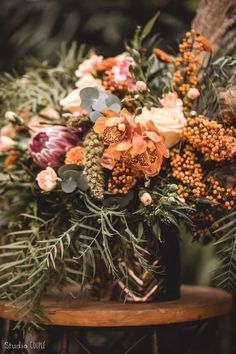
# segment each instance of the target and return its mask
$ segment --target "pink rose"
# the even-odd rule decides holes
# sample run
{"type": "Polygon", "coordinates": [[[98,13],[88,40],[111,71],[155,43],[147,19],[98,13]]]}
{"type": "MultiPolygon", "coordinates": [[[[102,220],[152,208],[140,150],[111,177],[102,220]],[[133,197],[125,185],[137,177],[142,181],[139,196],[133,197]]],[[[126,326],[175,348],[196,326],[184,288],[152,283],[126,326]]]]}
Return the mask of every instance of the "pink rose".
{"type": "Polygon", "coordinates": [[[2,152],[7,151],[11,149],[16,145],[15,141],[10,138],[6,136],[0,136],[0,152],[2,152]]]}
{"type": "Polygon", "coordinates": [[[163,99],[160,100],[161,103],[164,108],[176,108],[182,111],[183,107],[183,103],[182,100],[177,97],[175,93],[170,92],[166,94],[163,99]]]}
{"type": "Polygon", "coordinates": [[[145,92],[147,90],[147,86],[145,82],[143,81],[137,81],[135,86],[137,91],[140,92],[145,92]]]}
{"type": "Polygon", "coordinates": [[[113,156],[106,152],[104,152],[102,157],[100,161],[102,167],[112,170],[116,162],[116,161],[113,156]]]}
{"type": "Polygon", "coordinates": [[[147,192],[145,192],[145,194],[144,192],[140,198],[140,200],[144,206],[146,206],[152,204],[152,199],[151,195],[147,192]]]}
{"type": "Polygon", "coordinates": [[[47,192],[51,191],[56,187],[57,183],[57,175],[54,169],[50,167],[45,168],[47,169],[41,171],[37,176],[36,179],[40,188],[44,191],[47,192]]]}
{"type": "Polygon", "coordinates": [[[200,93],[198,89],[196,88],[190,88],[187,93],[187,96],[188,98],[193,100],[200,96],[200,93]]]}

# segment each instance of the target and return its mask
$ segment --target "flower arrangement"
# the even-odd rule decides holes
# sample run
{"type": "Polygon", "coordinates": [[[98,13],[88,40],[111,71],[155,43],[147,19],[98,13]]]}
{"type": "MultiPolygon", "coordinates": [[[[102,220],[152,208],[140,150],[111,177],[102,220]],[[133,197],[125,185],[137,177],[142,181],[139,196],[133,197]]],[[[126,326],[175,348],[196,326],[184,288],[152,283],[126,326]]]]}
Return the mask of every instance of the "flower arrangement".
{"type": "Polygon", "coordinates": [[[73,44],[67,53],[63,48],[57,67],[52,67],[47,63],[28,63],[24,75],[17,77],[7,74],[1,78],[0,98],[2,115],[0,145],[0,182],[2,210],[0,258],[1,298],[20,304],[19,323],[29,322],[35,325],[45,320],[40,304],[41,297],[54,287],[62,289],[69,284],[80,287],[80,294],[85,293],[108,300],[118,293],[121,298],[132,301],[151,301],[166,294],[166,270],[162,254],[163,247],[174,248],[178,237],[177,230],[182,224],[192,232],[194,240],[205,243],[217,239],[224,243],[233,232],[230,228],[235,211],[234,154],[236,150],[235,129],[235,111],[222,112],[216,96],[223,85],[218,71],[223,67],[226,82],[234,62],[233,58],[212,60],[212,45],[206,38],[191,30],[179,45],[179,52],[176,56],[170,55],[159,48],[150,46],[151,41],[147,39],[156,21],[156,16],[144,28],[138,27],[133,40],[126,47],[126,52],[114,57],[106,58],[91,51],[85,54],[73,44]],[[209,81],[215,92],[209,90],[209,81]],[[206,99],[210,93],[211,101],[206,99]]]}

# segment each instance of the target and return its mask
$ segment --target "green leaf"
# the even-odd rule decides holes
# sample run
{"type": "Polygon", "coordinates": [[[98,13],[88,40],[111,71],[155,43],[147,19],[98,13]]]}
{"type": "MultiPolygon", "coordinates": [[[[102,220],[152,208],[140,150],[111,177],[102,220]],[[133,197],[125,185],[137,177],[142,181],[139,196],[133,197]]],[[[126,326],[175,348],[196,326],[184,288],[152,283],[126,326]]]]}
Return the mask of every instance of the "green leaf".
{"type": "Polygon", "coordinates": [[[156,15],[150,20],[148,22],[143,29],[141,35],[141,40],[142,40],[148,36],[152,30],[155,23],[160,14],[160,11],[158,11],[156,15]]]}

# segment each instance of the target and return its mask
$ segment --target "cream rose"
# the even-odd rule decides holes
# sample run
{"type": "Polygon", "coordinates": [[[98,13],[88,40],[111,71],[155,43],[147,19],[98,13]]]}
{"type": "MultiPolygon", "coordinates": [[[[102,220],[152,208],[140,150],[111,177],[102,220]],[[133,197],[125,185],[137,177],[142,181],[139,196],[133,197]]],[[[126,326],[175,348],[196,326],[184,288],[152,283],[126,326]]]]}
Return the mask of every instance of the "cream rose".
{"type": "Polygon", "coordinates": [[[96,87],[99,89],[103,89],[102,83],[101,80],[96,79],[90,74],[86,74],[80,79],[76,82],[77,89],[73,90],[64,98],[60,101],[60,105],[62,105],[64,110],[67,110],[73,113],[79,114],[86,113],[80,107],[81,101],[80,96],[80,92],[83,88],[90,87],[96,87]]]}
{"type": "Polygon", "coordinates": [[[186,123],[186,120],[181,110],[177,108],[156,108],[154,107],[149,110],[144,106],[142,113],[136,117],[136,122],[145,122],[151,120],[155,125],[163,134],[165,138],[165,144],[167,148],[171,148],[174,145],[180,141],[181,135],[182,130],[186,123]]]}
{"type": "Polygon", "coordinates": [[[54,169],[50,167],[47,167],[46,169],[42,171],[37,175],[36,179],[40,188],[41,189],[46,192],[52,191],[56,186],[57,182],[57,175],[54,169]]]}

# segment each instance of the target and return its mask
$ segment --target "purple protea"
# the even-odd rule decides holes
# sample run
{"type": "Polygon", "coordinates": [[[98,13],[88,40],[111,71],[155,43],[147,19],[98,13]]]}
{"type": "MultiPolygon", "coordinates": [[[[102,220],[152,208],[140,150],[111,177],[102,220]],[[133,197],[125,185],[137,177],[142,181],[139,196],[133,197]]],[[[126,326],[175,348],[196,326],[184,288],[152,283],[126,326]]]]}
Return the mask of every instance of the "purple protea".
{"type": "Polygon", "coordinates": [[[52,126],[41,130],[34,135],[31,139],[29,143],[29,151],[34,162],[40,167],[45,168],[49,166],[53,167],[63,165],[63,157],[69,149],[77,145],[80,141],[79,137],[74,133],[69,131],[66,127],[62,126],[52,126]]]}

